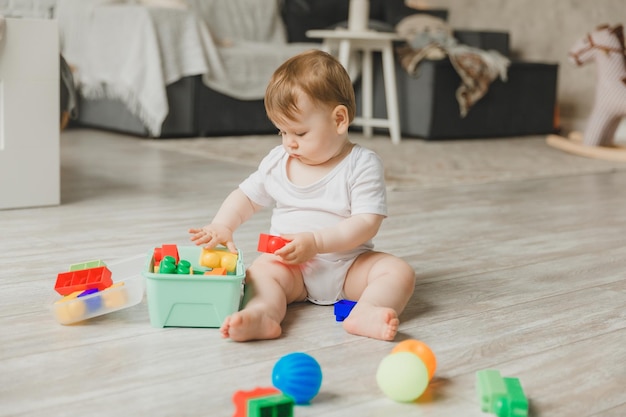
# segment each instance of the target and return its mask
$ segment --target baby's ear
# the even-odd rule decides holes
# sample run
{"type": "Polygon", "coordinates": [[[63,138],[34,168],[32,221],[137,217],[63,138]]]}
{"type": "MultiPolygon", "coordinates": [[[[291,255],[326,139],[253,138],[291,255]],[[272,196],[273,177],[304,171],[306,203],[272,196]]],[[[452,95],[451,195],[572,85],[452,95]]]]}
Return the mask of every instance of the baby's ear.
{"type": "Polygon", "coordinates": [[[347,107],[344,105],[337,105],[333,110],[333,119],[336,125],[338,134],[344,134],[348,129],[350,123],[349,118],[347,107]]]}

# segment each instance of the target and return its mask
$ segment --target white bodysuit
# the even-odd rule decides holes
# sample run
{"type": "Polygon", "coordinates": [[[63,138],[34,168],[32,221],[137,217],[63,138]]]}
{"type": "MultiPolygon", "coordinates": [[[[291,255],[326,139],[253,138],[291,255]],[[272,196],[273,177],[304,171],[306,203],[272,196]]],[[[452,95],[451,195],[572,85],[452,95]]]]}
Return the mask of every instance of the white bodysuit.
{"type": "MultiPolygon", "coordinates": [[[[275,147],[261,162],[257,170],[238,186],[255,203],[265,207],[274,205],[271,221],[270,235],[294,234],[301,232],[308,232],[333,226],[343,220],[357,214],[374,214],[386,216],[387,212],[383,165],[379,157],[372,151],[355,144],[350,153],[324,177],[312,184],[305,186],[294,185],[287,177],[286,167],[289,156],[282,146],[275,147]]],[[[371,240],[347,252],[319,254],[309,261],[300,265],[309,300],[318,304],[332,304],[341,298],[346,273],[358,255],[374,248],[371,240]]]]}

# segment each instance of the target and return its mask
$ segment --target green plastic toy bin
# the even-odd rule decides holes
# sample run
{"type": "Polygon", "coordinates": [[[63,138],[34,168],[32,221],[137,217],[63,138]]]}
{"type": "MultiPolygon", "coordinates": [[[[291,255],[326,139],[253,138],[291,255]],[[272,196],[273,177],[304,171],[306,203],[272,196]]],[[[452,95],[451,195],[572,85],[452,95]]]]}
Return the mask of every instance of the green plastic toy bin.
{"type": "MultiPolygon", "coordinates": [[[[208,275],[166,274],[154,273],[154,259],[151,252],[143,274],[146,278],[148,306],[151,326],[156,327],[204,327],[215,328],[220,327],[224,319],[229,315],[239,310],[243,292],[245,273],[242,257],[239,252],[235,273],[231,275],[208,275]]],[[[202,249],[196,246],[178,246],[179,257],[190,262],[195,271],[207,269],[199,265],[199,260],[202,249]]],[[[228,251],[219,247],[215,249],[228,251]]]]}

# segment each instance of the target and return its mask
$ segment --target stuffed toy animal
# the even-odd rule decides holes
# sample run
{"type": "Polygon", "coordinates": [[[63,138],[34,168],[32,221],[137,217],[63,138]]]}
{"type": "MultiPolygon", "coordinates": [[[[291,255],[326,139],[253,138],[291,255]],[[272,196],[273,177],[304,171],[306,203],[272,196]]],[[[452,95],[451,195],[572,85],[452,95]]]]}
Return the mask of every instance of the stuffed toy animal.
{"type": "Polygon", "coordinates": [[[575,132],[570,135],[569,139],[554,135],[548,136],[548,144],[566,151],[585,156],[607,159],[626,161],[626,149],[614,143],[614,136],[621,119],[626,116],[626,61],[623,26],[602,25],[575,43],[569,53],[570,60],[577,65],[583,65],[589,62],[595,61],[597,66],[597,81],[594,105],[582,138],[575,132]]]}

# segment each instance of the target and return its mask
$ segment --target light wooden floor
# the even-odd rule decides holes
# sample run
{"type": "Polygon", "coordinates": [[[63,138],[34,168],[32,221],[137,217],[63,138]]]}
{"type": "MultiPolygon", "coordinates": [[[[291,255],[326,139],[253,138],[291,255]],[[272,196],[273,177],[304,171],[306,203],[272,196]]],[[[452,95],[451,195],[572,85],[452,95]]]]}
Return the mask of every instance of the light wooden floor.
{"type": "MultiPolygon", "coordinates": [[[[389,193],[390,213],[376,241],[378,248],[404,257],[415,269],[418,280],[415,294],[402,318],[401,333],[395,342],[408,338],[424,340],[436,352],[439,366],[429,391],[418,404],[398,404],[385,397],[375,384],[376,367],[395,344],[347,335],[334,319],[332,308],[302,304],[291,307],[280,340],[240,344],[220,339],[217,329],[151,328],[146,300],[134,307],[72,326],[57,325],[50,312],[55,276],[72,263],[98,258],[110,261],[145,253],[164,243],[188,244],[186,229],[206,223],[224,198],[252,169],[150,148],[145,140],[122,136],[103,136],[87,131],[62,137],[62,206],[0,212],[0,326],[0,416],[231,416],[234,411],[230,398],[236,390],[271,385],[271,368],[281,356],[294,351],[306,351],[320,362],[324,376],[321,392],[308,407],[296,407],[295,416],[482,416],[473,386],[476,370],[498,368],[504,376],[518,376],[531,402],[531,416],[626,416],[626,173],[583,175],[389,193]]],[[[268,213],[255,217],[236,234],[246,259],[254,257],[258,234],[268,230],[268,213]]]]}

